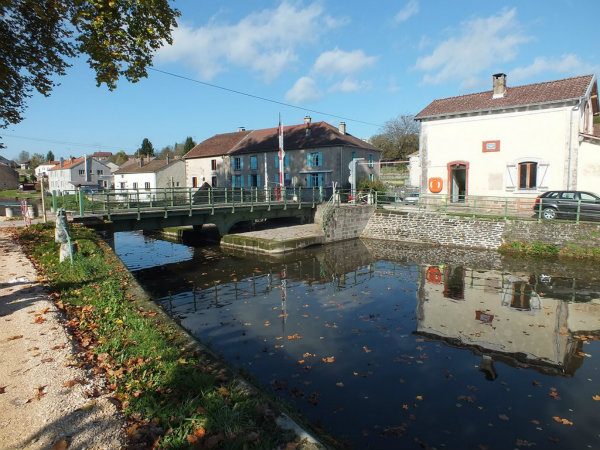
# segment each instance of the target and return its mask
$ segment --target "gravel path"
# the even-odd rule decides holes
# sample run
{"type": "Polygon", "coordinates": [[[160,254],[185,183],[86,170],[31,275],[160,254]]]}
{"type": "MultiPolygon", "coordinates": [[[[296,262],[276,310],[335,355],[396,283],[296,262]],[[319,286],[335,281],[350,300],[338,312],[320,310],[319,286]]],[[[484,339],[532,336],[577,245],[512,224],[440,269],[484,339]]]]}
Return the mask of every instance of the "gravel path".
{"type": "Polygon", "coordinates": [[[88,372],[77,366],[76,354],[64,324],[64,318],[38,282],[34,267],[11,237],[7,228],[0,228],[0,449],[119,449],[123,447],[125,422],[118,409],[104,392],[103,380],[95,378],[88,372]]]}

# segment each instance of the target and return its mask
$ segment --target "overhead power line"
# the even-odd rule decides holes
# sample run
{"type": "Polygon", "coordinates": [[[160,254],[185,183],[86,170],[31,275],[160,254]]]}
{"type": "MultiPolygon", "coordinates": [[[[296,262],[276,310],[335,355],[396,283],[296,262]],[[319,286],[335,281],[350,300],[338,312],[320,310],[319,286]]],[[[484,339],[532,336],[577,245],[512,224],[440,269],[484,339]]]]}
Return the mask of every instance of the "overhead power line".
{"type": "Polygon", "coordinates": [[[48,143],[63,145],[69,145],[79,147],[89,147],[101,149],[105,149],[116,150],[118,151],[123,150],[136,151],[122,147],[117,147],[98,144],[80,143],[48,139],[38,138],[23,136],[8,134],[4,133],[0,133],[0,136],[5,138],[7,137],[48,143]]]}
{"type": "Polygon", "coordinates": [[[364,124],[381,128],[383,125],[342,116],[324,112],[295,105],[264,97],[252,94],[234,89],[202,81],[181,75],[166,71],[150,67],[149,70],[167,75],[202,85],[218,89],[232,93],[252,98],[259,100],[276,104],[304,111],[327,116],[336,118],[351,122],[364,124]]]}

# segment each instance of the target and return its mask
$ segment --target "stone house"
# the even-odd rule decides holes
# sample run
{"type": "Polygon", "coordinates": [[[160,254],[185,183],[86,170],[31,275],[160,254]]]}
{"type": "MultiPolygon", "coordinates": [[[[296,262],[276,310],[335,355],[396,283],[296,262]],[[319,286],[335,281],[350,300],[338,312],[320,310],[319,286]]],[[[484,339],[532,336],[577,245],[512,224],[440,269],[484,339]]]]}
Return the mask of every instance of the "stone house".
{"type": "Polygon", "coordinates": [[[100,189],[109,188],[111,183],[111,176],[110,169],[103,163],[91,157],[84,156],[79,158],[70,158],[66,160],[60,159],[57,165],[48,170],[48,190],[63,194],[85,186],[89,189],[100,189]]]}
{"type": "Polygon", "coordinates": [[[153,190],[164,188],[176,188],[185,186],[185,164],[183,160],[179,159],[172,160],[168,158],[164,160],[155,159],[147,161],[142,158],[137,161],[137,164],[129,164],[114,172],[114,185],[115,189],[139,192],[149,197],[153,190]]]}
{"type": "Polygon", "coordinates": [[[19,188],[19,173],[15,170],[6,164],[0,162],[0,190],[14,190],[19,188]]]}
{"type": "Polygon", "coordinates": [[[436,100],[416,115],[415,120],[421,121],[419,163],[412,168],[418,171],[422,193],[440,193],[448,196],[452,202],[463,202],[470,195],[508,197],[533,197],[549,189],[570,189],[600,191],[600,128],[594,128],[593,119],[599,112],[598,92],[596,76],[588,75],[547,82],[511,87],[506,84],[506,74],[494,74],[493,89],[488,91],[436,100]]]}
{"type": "MultiPolygon", "coordinates": [[[[362,158],[357,167],[357,179],[374,179],[378,176],[381,150],[362,140],[347,133],[345,123],[341,123],[337,128],[325,122],[313,123],[308,115],[301,124],[282,127],[285,156],[283,163],[284,185],[294,187],[326,187],[336,183],[338,187],[348,187],[350,171],[348,166],[353,158],[362,158]]],[[[246,130],[242,127],[236,132],[216,135],[200,143],[190,150],[184,157],[186,165],[186,182],[188,186],[199,187],[205,183],[213,187],[273,187],[279,185],[278,127],[255,130],[246,130]]]]}

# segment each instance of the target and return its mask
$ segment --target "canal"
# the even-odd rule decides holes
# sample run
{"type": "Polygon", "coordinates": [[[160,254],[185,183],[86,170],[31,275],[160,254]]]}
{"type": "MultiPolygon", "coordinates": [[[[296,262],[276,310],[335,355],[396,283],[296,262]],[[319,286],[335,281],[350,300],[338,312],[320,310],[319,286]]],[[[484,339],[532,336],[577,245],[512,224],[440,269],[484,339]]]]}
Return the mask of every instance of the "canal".
{"type": "Polygon", "coordinates": [[[178,319],[190,333],[256,380],[261,386],[297,409],[309,422],[335,436],[341,446],[359,449],[428,448],[462,448],[485,449],[528,448],[600,448],[600,283],[597,266],[510,260],[493,253],[400,246],[390,242],[354,240],[307,250],[282,258],[228,253],[216,246],[192,247],[156,239],[137,233],[116,233],[114,248],[139,282],[169,314],[178,319]]]}

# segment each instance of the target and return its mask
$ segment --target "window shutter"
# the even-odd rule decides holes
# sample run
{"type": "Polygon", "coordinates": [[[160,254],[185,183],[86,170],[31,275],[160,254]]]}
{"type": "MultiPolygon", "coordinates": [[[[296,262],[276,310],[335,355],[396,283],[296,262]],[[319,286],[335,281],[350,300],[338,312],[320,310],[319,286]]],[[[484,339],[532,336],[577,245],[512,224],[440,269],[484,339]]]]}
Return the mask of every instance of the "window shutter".
{"type": "Polygon", "coordinates": [[[516,164],[507,164],[506,168],[505,177],[505,182],[506,190],[511,191],[515,190],[517,186],[518,179],[517,166],[516,164]]]}
{"type": "Polygon", "coordinates": [[[289,168],[290,161],[289,158],[289,154],[286,154],[284,157],[284,166],[285,168],[289,168]]]}
{"type": "Polygon", "coordinates": [[[257,186],[261,186],[261,176],[259,173],[257,176],[257,186]]]}
{"type": "Polygon", "coordinates": [[[323,161],[322,152],[319,152],[318,155],[318,160],[319,158],[318,165],[320,168],[323,164],[323,161]]]}
{"type": "Polygon", "coordinates": [[[275,184],[278,185],[280,184],[280,178],[279,174],[276,174],[275,177],[275,184]]]}
{"type": "Polygon", "coordinates": [[[309,153],[307,153],[307,160],[306,164],[307,168],[311,168],[311,154],[309,153]]]}
{"type": "Polygon", "coordinates": [[[274,156],[275,162],[274,164],[276,169],[279,169],[279,155],[276,153],[274,156]]]}
{"type": "Polygon", "coordinates": [[[252,178],[250,177],[252,177],[249,173],[248,178],[248,186],[251,186],[252,184],[252,178]]]}
{"type": "Polygon", "coordinates": [[[243,171],[244,165],[244,158],[242,157],[240,157],[240,167],[243,171]]]}
{"type": "Polygon", "coordinates": [[[549,163],[539,163],[537,169],[537,188],[542,189],[548,189],[549,181],[549,173],[548,175],[549,163]]]}

